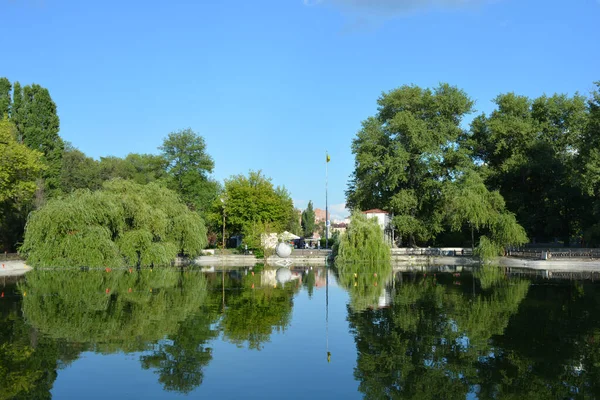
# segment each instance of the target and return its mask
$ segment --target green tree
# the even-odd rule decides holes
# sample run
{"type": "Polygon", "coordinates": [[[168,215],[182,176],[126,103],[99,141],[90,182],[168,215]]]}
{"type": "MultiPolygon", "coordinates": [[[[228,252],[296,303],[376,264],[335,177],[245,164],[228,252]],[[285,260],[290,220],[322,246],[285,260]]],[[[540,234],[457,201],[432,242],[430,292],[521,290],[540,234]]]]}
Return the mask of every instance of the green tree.
{"type": "Polygon", "coordinates": [[[0,119],[8,118],[10,114],[11,104],[11,96],[12,86],[9,80],[4,77],[0,77],[0,119]]]}
{"type": "Polygon", "coordinates": [[[582,185],[582,190],[586,206],[582,215],[581,229],[583,230],[586,243],[597,246],[600,245],[600,223],[596,222],[600,219],[600,82],[596,82],[597,89],[592,93],[588,101],[589,119],[582,142],[583,144],[577,156],[577,170],[580,174],[582,185]]]}
{"type": "Polygon", "coordinates": [[[570,237],[576,235],[580,230],[579,218],[580,210],[585,207],[577,173],[576,160],[582,146],[589,146],[582,140],[588,116],[584,97],[577,94],[571,97],[557,94],[550,97],[544,96],[533,100],[513,93],[498,95],[495,101],[497,108],[489,116],[481,115],[472,122],[470,134],[464,144],[473,150],[476,160],[484,165],[483,170],[489,188],[500,191],[506,202],[508,210],[516,214],[517,219],[532,238],[545,241],[560,237],[568,246],[570,237]]]}
{"type": "Polygon", "coordinates": [[[446,216],[451,229],[456,231],[461,230],[466,223],[471,232],[471,246],[475,248],[475,241],[474,232],[483,230],[489,236],[482,236],[478,249],[481,256],[485,258],[490,258],[502,254],[504,249],[509,246],[524,245],[527,241],[527,236],[524,230],[517,222],[513,214],[507,211],[502,196],[496,191],[490,192],[486,187],[481,177],[475,171],[468,171],[459,178],[447,184],[445,188],[444,196],[446,200],[446,216]]]}
{"type": "Polygon", "coordinates": [[[63,152],[64,144],[59,135],[59,118],[57,114],[57,108],[47,89],[36,84],[25,86],[22,90],[20,85],[17,81],[14,85],[13,104],[11,110],[11,119],[17,128],[18,140],[34,150],[40,151],[44,156],[44,161],[47,167],[43,173],[45,188],[51,195],[60,189],[61,159],[63,152]]]}
{"type": "Polygon", "coordinates": [[[60,177],[61,183],[60,185],[63,193],[70,193],[77,189],[85,189],[96,190],[100,188],[102,183],[100,173],[100,168],[99,163],[76,148],[70,143],[66,141],[62,159],[61,175],[60,177]]]}
{"type": "Polygon", "coordinates": [[[167,179],[165,158],[159,155],[145,154],[129,153],[125,159],[125,161],[133,167],[129,169],[131,176],[128,178],[139,184],[145,184],[157,181],[164,181],[167,179]]]}
{"type": "Polygon", "coordinates": [[[290,216],[289,222],[288,222],[286,230],[298,236],[302,236],[303,232],[301,224],[301,214],[302,212],[298,209],[294,208],[293,211],[290,216]]]}
{"type": "Polygon", "coordinates": [[[333,250],[336,257],[336,265],[341,272],[348,266],[355,268],[356,264],[359,268],[372,266],[380,264],[385,265],[389,264],[390,260],[390,248],[384,239],[384,235],[376,219],[367,217],[366,215],[358,212],[354,212],[351,217],[351,221],[346,231],[340,238],[339,243],[333,250]]]}
{"type": "Polygon", "coordinates": [[[346,194],[348,206],[352,209],[362,209],[379,208],[394,212],[394,224],[402,237],[408,239],[409,245],[431,239],[442,230],[443,208],[441,192],[445,183],[454,179],[455,173],[470,162],[458,144],[459,139],[464,133],[460,126],[462,118],[472,111],[473,101],[461,90],[447,84],[442,84],[433,90],[412,86],[403,86],[381,96],[378,101],[379,110],[376,116],[367,118],[352,144],[352,151],[355,156],[355,168],[346,194]]]}
{"type": "Polygon", "coordinates": [[[264,176],[261,171],[250,171],[248,176],[240,175],[233,176],[225,181],[222,197],[214,201],[210,218],[216,231],[220,231],[222,227],[223,212],[226,216],[226,229],[229,234],[244,234],[248,236],[245,240],[256,238],[255,242],[260,242],[260,234],[265,233],[280,233],[285,230],[294,214],[294,207],[288,191],[280,187],[274,188],[270,179],[264,176]]]}
{"type": "Polygon", "coordinates": [[[57,267],[74,267],[81,266],[100,267],[104,266],[115,267],[126,265],[169,265],[179,253],[195,257],[207,244],[205,223],[197,213],[189,211],[174,192],[154,183],[142,185],[118,179],[104,183],[102,190],[91,192],[86,190],[77,191],[62,199],[51,200],[42,208],[32,213],[28,223],[21,252],[28,257],[28,262],[34,266],[57,267]]]}
{"type": "Polygon", "coordinates": [[[29,205],[37,188],[36,182],[42,172],[44,167],[41,153],[30,149],[26,146],[17,142],[15,138],[16,130],[13,124],[5,116],[0,122],[0,245],[8,250],[12,250],[17,242],[21,240],[25,218],[29,209],[29,205]]]}
{"type": "Polygon", "coordinates": [[[315,213],[313,207],[312,201],[309,201],[307,208],[302,212],[301,221],[302,219],[302,228],[304,237],[312,237],[315,230],[315,213]]]}
{"type": "Polygon", "coordinates": [[[188,128],[184,130],[170,133],[161,146],[162,156],[166,163],[166,169],[171,179],[169,187],[177,192],[188,205],[201,212],[205,212],[217,196],[218,184],[209,178],[209,174],[213,171],[214,161],[207,152],[204,138],[188,128]]]}

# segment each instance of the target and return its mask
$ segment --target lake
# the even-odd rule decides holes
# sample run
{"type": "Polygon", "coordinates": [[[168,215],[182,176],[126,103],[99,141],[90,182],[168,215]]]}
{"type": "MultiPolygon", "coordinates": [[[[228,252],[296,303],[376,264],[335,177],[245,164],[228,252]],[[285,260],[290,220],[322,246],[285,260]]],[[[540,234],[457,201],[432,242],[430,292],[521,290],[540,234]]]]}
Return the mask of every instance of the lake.
{"type": "Polygon", "coordinates": [[[204,271],[193,269],[32,271],[19,281],[0,279],[0,399],[168,399],[182,398],[257,399],[386,398],[415,399],[600,399],[600,287],[594,274],[574,275],[487,268],[470,271],[460,266],[389,273],[358,268],[341,273],[333,269],[298,267],[287,270],[260,266],[204,271]]]}

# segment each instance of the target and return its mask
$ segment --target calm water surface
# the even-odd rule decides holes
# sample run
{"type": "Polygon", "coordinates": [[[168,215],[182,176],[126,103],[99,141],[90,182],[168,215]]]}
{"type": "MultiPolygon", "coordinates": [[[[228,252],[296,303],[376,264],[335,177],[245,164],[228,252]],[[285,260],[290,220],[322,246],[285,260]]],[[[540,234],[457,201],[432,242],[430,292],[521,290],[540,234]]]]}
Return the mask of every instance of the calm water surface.
{"type": "Polygon", "coordinates": [[[224,271],[160,270],[33,271],[19,282],[0,280],[0,399],[51,399],[283,398],[520,399],[600,399],[600,287],[591,276],[545,276],[490,268],[472,273],[461,268],[390,273],[353,268],[342,272],[305,268],[278,271],[259,267],[224,271]]]}

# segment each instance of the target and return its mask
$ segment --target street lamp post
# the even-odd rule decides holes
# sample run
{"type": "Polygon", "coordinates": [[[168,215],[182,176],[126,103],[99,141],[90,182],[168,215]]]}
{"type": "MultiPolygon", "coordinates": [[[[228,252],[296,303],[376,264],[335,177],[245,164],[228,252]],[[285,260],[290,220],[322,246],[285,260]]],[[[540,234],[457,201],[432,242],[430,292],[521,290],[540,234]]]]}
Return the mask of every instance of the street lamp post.
{"type": "Polygon", "coordinates": [[[225,204],[225,200],[222,198],[219,199],[221,200],[223,207],[223,224],[222,249],[222,253],[224,256],[225,244],[225,235],[226,219],[225,204]]]}
{"type": "Polygon", "coordinates": [[[222,303],[222,313],[224,313],[225,309],[225,270],[224,261],[225,251],[224,253],[225,247],[225,227],[226,221],[225,202],[224,198],[221,197],[220,199],[222,203],[223,207],[223,226],[222,249],[222,303]]]}

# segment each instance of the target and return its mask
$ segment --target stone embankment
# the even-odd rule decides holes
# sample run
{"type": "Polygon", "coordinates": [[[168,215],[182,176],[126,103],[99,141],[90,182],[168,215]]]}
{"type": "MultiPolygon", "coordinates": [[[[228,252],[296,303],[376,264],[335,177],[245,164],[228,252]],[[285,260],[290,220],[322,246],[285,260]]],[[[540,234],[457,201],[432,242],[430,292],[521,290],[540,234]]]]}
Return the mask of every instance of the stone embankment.
{"type": "Polygon", "coordinates": [[[0,276],[17,276],[22,275],[32,269],[32,268],[26,265],[25,261],[19,260],[10,260],[6,261],[0,261],[0,276]]]}
{"type": "MultiPolygon", "coordinates": [[[[453,249],[392,249],[391,260],[395,268],[415,266],[467,266],[479,264],[479,260],[472,257],[469,249],[451,248],[453,249]]],[[[570,271],[575,272],[600,272],[600,259],[567,258],[543,260],[517,257],[498,257],[491,264],[505,267],[524,268],[535,270],[570,271]]],[[[252,255],[207,255],[196,258],[192,261],[177,259],[175,265],[189,264],[201,266],[217,266],[224,265],[233,267],[252,266],[258,263],[264,263],[264,259],[259,259],[252,255]]],[[[327,257],[332,253],[327,250],[306,249],[304,250],[294,250],[289,258],[284,259],[274,256],[268,258],[267,265],[325,266],[327,257]]],[[[0,276],[17,276],[22,275],[32,269],[22,260],[1,261],[0,276]]]]}

